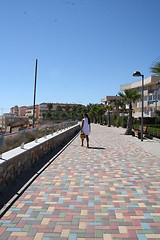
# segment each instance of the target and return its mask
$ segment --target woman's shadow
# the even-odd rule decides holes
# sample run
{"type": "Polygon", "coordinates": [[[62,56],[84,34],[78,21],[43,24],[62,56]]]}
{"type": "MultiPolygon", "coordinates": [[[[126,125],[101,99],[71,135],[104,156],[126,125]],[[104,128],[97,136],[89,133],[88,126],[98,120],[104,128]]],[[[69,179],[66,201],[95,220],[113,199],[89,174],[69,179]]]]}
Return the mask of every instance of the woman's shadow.
{"type": "Polygon", "coordinates": [[[91,149],[104,150],[107,148],[101,147],[89,147],[87,148],[91,149]]]}

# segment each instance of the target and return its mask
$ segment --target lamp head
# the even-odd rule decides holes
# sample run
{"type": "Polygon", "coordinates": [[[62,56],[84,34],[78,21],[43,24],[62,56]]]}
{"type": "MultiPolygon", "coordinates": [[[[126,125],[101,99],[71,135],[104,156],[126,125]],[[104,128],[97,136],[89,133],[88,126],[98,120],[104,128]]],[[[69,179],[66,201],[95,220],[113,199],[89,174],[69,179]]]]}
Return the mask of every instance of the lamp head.
{"type": "Polygon", "coordinates": [[[156,82],[156,85],[159,85],[160,83],[160,81],[156,82]]]}
{"type": "Polygon", "coordinates": [[[133,73],[134,78],[135,77],[144,76],[138,71],[137,71],[133,73]]]}

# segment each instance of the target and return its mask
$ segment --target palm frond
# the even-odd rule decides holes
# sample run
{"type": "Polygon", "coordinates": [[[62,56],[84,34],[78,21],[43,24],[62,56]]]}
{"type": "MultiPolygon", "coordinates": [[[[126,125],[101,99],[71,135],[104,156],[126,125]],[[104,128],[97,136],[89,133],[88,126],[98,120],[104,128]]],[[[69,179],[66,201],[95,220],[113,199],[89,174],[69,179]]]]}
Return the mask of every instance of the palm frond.
{"type": "Polygon", "coordinates": [[[126,89],[126,90],[123,91],[125,92],[119,92],[118,94],[128,103],[134,102],[139,99],[141,98],[141,93],[140,95],[136,89],[134,90],[130,89],[126,89]]]}
{"type": "Polygon", "coordinates": [[[160,76],[160,58],[159,57],[153,65],[152,67],[151,65],[151,69],[152,73],[154,73],[156,75],[160,76]]]}

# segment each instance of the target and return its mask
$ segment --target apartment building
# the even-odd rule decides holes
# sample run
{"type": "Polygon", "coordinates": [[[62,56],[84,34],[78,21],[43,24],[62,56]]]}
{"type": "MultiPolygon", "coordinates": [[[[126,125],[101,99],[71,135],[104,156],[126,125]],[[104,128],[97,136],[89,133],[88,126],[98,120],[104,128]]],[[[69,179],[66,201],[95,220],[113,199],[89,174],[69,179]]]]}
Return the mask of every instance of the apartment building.
{"type": "MultiPolygon", "coordinates": [[[[160,111],[160,77],[154,76],[150,76],[144,79],[144,117],[155,117],[155,114],[156,110],[160,111]]],[[[137,89],[140,94],[142,93],[142,80],[138,80],[140,81],[133,82],[129,84],[122,85],[120,86],[120,90],[123,91],[127,89],[137,89]]],[[[142,105],[142,100],[138,100],[137,102],[133,104],[133,116],[139,118],[137,117],[141,117],[142,105]]]]}
{"type": "Polygon", "coordinates": [[[39,105],[39,118],[43,118],[43,114],[45,114],[48,110],[48,104],[46,103],[42,103],[40,104],[39,105]]]}
{"type": "MultiPolygon", "coordinates": [[[[19,112],[18,110],[18,115],[21,116],[26,116],[26,112],[28,107],[26,106],[22,106],[18,108],[19,112]]],[[[32,108],[33,108],[33,107],[32,106],[32,108]]]]}
{"type": "Polygon", "coordinates": [[[105,106],[109,105],[112,106],[113,109],[112,112],[113,115],[119,113],[123,112],[122,111],[122,109],[118,108],[119,109],[116,108],[115,103],[117,100],[122,100],[122,97],[118,96],[106,96],[106,97],[101,99],[101,102],[104,103],[105,106]]]}
{"type": "MultiPolygon", "coordinates": [[[[14,114],[16,116],[24,116],[26,117],[33,116],[33,106],[23,106],[19,107],[16,105],[10,109],[10,113],[14,114]]],[[[38,118],[43,118],[43,114],[46,114],[49,110],[48,105],[50,104],[48,103],[42,103],[40,104],[35,106],[35,116],[38,120],[38,118]]],[[[73,104],[57,103],[52,103],[51,113],[54,113],[56,110],[57,106],[61,106],[63,112],[67,111],[69,109],[70,112],[72,108],[78,105],[79,104],[73,104]]]]}
{"type": "MultiPolygon", "coordinates": [[[[71,109],[72,107],[78,105],[76,104],[72,104],[58,103],[52,103],[52,107],[51,111],[53,114],[56,110],[57,106],[60,106],[61,107],[63,112],[65,112],[67,107],[67,106],[71,109]]],[[[48,103],[42,103],[40,104],[39,105],[39,118],[43,118],[43,114],[47,113],[49,109],[48,107],[48,103]]]]}
{"type": "MultiPolygon", "coordinates": [[[[25,116],[29,117],[33,117],[33,106],[28,106],[30,107],[27,107],[26,111],[25,116]]],[[[35,108],[35,115],[34,113],[35,118],[39,118],[39,105],[36,105],[35,108]]]]}
{"type": "MultiPolygon", "coordinates": [[[[14,114],[16,116],[26,117],[33,116],[33,106],[24,106],[18,107],[17,105],[15,106],[10,109],[10,113],[14,114]]],[[[39,118],[39,105],[36,105],[35,108],[35,117],[38,118],[39,118]]]]}
{"type": "Polygon", "coordinates": [[[20,115],[19,114],[19,107],[16,105],[10,109],[10,113],[16,116],[20,115]]]}

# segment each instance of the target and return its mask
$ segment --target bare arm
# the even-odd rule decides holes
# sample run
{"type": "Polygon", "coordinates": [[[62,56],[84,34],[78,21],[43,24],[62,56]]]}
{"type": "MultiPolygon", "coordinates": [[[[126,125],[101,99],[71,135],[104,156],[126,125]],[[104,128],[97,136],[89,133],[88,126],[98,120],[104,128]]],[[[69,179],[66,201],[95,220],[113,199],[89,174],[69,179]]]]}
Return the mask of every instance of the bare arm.
{"type": "Polygon", "coordinates": [[[82,120],[81,131],[82,131],[84,124],[84,120],[82,120]]]}

